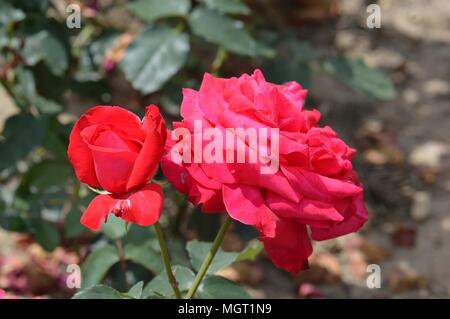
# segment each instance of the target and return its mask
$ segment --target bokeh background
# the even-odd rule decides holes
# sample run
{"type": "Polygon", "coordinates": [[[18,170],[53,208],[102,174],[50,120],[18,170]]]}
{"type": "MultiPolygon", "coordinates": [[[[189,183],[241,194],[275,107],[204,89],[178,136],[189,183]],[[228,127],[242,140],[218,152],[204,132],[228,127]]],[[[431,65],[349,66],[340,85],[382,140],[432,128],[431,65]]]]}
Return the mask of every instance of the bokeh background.
{"type": "MultiPolygon", "coordinates": [[[[239,262],[220,270],[220,275],[239,283],[255,298],[448,298],[450,294],[450,123],[450,2],[445,0],[241,0],[159,0],[50,1],[0,0],[0,287],[9,295],[28,297],[70,298],[76,290],[66,287],[67,264],[81,264],[83,271],[83,285],[103,282],[122,290],[140,280],[149,281],[162,269],[152,230],[131,227],[126,235],[124,225],[113,217],[101,233],[92,233],[78,224],[81,213],[94,194],[76,180],[65,155],[71,126],[85,109],[99,104],[120,105],[141,115],[146,105],[153,103],[160,106],[168,123],[178,118],[182,87],[198,88],[204,72],[227,77],[262,69],[268,80],[279,83],[295,80],[310,90],[306,108],[318,108],[323,115],[321,123],[330,125],[352,146],[358,150],[355,166],[365,187],[370,220],[359,233],[315,244],[309,270],[293,275],[277,270],[262,253],[255,262],[239,262]],[[368,264],[378,264],[381,268],[381,289],[369,289],[366,284],[368,264]],[[381,28],[367,28],[367,6],[374,3],[381,8],[381,28]],[[115,251],[124,247],[128,254],[118,261],[115,251]],[[80,28],[68,28],[76,24],[77,7],[80,11],[80,28]]],[[[220,223],[220,215],[203,215],[166,184],[166,205],[163,222],[175,264],[188,264],[184,243],[191,239],[212,240],[220,223]]],[[[240,250],[257,235],[243,225],[234,225],[223,245],[224,250],[240,250]]]]}

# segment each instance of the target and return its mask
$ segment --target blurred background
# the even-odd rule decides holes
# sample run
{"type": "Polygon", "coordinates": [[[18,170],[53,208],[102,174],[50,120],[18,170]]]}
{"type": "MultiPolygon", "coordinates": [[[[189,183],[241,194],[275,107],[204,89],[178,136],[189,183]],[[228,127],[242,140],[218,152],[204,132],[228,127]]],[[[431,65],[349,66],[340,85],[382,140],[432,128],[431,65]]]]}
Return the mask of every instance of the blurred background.
{"type": "MultiPolygon", "coordinates": [[[[79,224],[79,217],[94,194],[77,181],[66,156],[68,137],[73,123],[87,108],[100,104],[124,106],[142,116],[145,105],[152,103],[160,105],[167,123],[178,119],[182,87],[198,88],[204,72],[226,77],[242,75],[260,67],[269,81],[280,83],[294,80],[310,90],[306,108],[318,108],[323,115],[321,123],[331,125],[347,143],[358,150],[355,166],[364,185],[370,220],[359,233],[315,244],[309,270],[293,275],[277,270],[262,253],[255,262],[239,262],[220,270],[219,274],[239,283],[255,298],[450,298],[450,85],[450,2],[443,0],[196,0],[93,0],[87,1],[51,0],[0,0],[0,288],[10,296],[29,297],[70,298],[76,290],[67,287],[67,264],[82,264],[83,286],[103,282],[123,290],[140,280],[147,282],[162,270],[155,237],[151,229],[131,227],[126,235],[122,222],[112,217],[100,233],[92,233],[79,224]],[[381,272],[381,289],[368,289],[366,282],[368,264],[379,264],[381,272]],[[124,246],[126,254],[117,256],[124,246]]],[[[220,223],[220,215],[204,215],[187,203],[185,198],[165,185],[166,202],[163,222],[174,262],[181,265],[188,264],[184,243],[190,239],[212,240],[220,223]]],[[[257,235],[243,225],[234,225],[224,241],[224,250],[240,250],[257,235]]]]}

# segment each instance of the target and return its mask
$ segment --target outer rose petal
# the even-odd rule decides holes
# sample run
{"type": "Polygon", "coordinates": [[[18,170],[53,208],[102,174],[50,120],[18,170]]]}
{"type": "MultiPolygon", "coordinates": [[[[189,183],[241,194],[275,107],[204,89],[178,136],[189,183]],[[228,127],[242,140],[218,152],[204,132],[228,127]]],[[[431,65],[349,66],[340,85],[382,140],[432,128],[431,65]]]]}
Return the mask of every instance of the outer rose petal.
{"type": "Polygon", "coordinates": [[[102,221],[106,219],[111,209],[120,199],[113,198],[112,196],[104,194],[95,197],[88,206],[86,210],[82,216],[80,222],[85,226],[93,230],[99,230],[101,227],[102,221]]]}
{"type": "Polygon", "coordinates": [[[222,197],[222,190],[210,189],[202,186],[197,184],[192,187],[188,194],[188,200],[196,206],[203,203],[202,211],[206,213],[214,213],[221,212],[225,211],[225,208],[222,197]]]}
{"type": "Polygon", "coordinates": [[[93,199],[84,213],[81,219],[81,223],[85,226],[93,230],[99,230],[103,220],[107,220],[108,213],[113,213],[123,218],[125,221],[134,223],[143,226],[148,226],[153,224],[159,220],[163,207],[164,195],[161,187],[156,184],[149,184],[142,187],[139,191],[135,192],[130,195],[119,195],[105,194],[99,195],[93,199]]]}
{"type": "Polygon", "coordinates": [[[128,197],[130,204],[130,208],[124,210],[121,217],[126,221],[142,226],[148,226],[153,224],[159,220],[163,209],[164,195],[161,186],[154,184],[148,184],[128,197]]]}
{"type": "Polygon", "coordinates": [[[102,189],[104,189],[111,193],[125,193],[127,190],[126,185],[138,153],[124,150],[113,150],[95,146],[96,145],[88,145],[92,153],[96,175],[102,189]]]}
{"type": "Polygon", "coordinates": [[[329,228],[344,220],[344,217],[338,212],[336,208],[329,204],[316,201],[304,198],[298,203],[290,201],[274,193],[269,192],[266,196],[266,200],[271,210],[280,217],[297,219],[295,220],[313,227],[322,228],[329,228]]]}
{"type": "Polygon", "coordinates": [[[316,200],[329,202],[336,198],[349,197],[354,196],[362,192],[362,188],[350,181],[346,181],[327,177],[318,174],[314,172],[308,171],[298,167],[288,166],[281,165],[281,170],[286,176],[293,187],[300,193],[308,197],[316,200]]]}
{"type": "Polygon", "coordinates": [[[125,128],[127,132],[135,138],[143,140],[144,134],[140,128],[140,119],[133,113],[120,107],[108,106],[97,106],[87,111],[75,124],[71,132],[68,150],[68,156],[75,170],[77,176],[80,181],[94,187],[98,188],[102,187],[95,173],[95,168],[93,158],[87,144],[81,139],[81,131],[89,126],[97,124],[106,124],[111,123],[116,124],[120,123],[121,127],[125,128]]]}
{"type": "Polygon", "coordinates": [[[82,129],[81,125],[83,117],[78,121],[76,122],[71,132],[69,144],[68,149],[68,157],[74,168],[75,172],[77,176],[80,181],[89,185],[93,187],[100,188],[101,186],[99,182],[95,173],[95,169],[93,160],[91,152],[89,148],[82,138],[80,134],[82,129]]]}
{"type": "Polygon", "coordinates": [[[243,185],[223,185],[223,195],[224,203],[228,213],[232,218],[245,224],[254,226],[267,237],[271,237],[275,236],[275,224],[277,219],[272,212],[267,206],[259,188],[243,185]]]}
{"type": "Polygon", "coordinates": [[[161,163],[161,168],[164,174],[168,181],[172,183],[175,188],[182,193],[188,194],[193,186],[193,178],[189,174],[186,168],[180,164],[178,164],[171,160],[170,152],[162,158],[161,163]]]}
{"type": "Polygon", "coordinates": [[[180,113],[184,120],[190,120],[201,119],[203,116],[203,114],[200,110],[198,106],[198,95],[197,91],[190,89],[183,88],[182,92],[183,96],[180,113]]]}
{"type": "Polygon", "coordinates": [[[145,128],[146,135],[144,143],[136,159],[132,170],[128,180],[126,188],[130,190],[135,187],[143,184],[152,178],[157,170],[158,164],[163,153],[166,139],[166,127],[164,121],[161,116],[158,109],[155,105],[149,105],[146,110],[146,115],[143,124],[145,128]]]}
{"type": "Polygon", "coordinates": [[[142,140],[145,136],[141,129],[141,121],[139,117],[130,111],[121,107],[115,106],[97,106],[90,109],[82,116],[86,121],[87,125],[100,124],[106,124],[110,123],[121,126],[130,136],[142,140]]]}
{"type": "Polygon", "coordinates": [[[311,235],[312,239],[317,240],[324,240],[334,238],[354,232],[361,228],[368,218],[368,213],[366,208],[364,204],[363,194],[360,194],[355,198],[353,202],[343,213],[345,219],[341,222],[328,229],[319,228],[311,227],[311,235]]]}
{"type": "Polygon", "coordinates": [[[269,238],[262,236],[260,239],[264,244],[266,252],[270,257],[273,263],[278,267],[290,272],[298,272],[308,266],[308,258],[312,252],[312,248],[305,225],[289,219],[280,219],[277,224],[276,229],[276,234],[273,238],[269,238]]]}

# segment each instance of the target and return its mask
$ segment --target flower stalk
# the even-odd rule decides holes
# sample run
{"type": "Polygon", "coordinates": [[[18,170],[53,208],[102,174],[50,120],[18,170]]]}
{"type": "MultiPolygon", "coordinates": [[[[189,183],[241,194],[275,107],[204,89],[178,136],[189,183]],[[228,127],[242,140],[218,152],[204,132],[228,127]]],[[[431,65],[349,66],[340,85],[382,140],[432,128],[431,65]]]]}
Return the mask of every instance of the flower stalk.
{"type": "Polygon", "coordinates": [[[165,269],[169,282],[177,299],[181,299],[181,293],[178,286],[178,283],[172,270],[170,263],[169,255],[162,228],[159,222],[156,222],[154,225],[157,237],[159,242],[162,258],[162,259],[165,269]]]}
{"type": "Polygon", "coordinates": [[[228,216],[227,216],[216,237],[210,250],[206,256],[195,278],[193,283],[186,296],[187,299],[192,299],[195,295],[196,292],[207,272],[217,252],[220,247],[226,233],[231,223],[232,219],[228,216]]]}

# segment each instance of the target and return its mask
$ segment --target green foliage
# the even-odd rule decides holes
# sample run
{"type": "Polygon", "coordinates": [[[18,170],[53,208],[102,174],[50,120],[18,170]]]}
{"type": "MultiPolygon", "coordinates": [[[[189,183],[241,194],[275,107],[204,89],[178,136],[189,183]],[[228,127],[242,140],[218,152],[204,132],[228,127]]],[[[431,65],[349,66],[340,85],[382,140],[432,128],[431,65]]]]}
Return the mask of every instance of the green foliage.
{"type": "Polygon", "coordinates": [[[201,0],[208,8],[216,10],[222,13],[228,14],[232,14],[249,15],[251,11],[250,10],[242,1],[238,0],[201,0]]]}
{"type": "Polygon", "coordinates": [[[154,274],[159,274],[163,270],[163,266],[161,260],[160,253],[154,247],[151,241],[144,241],[143,243],[137,244],[128,244],[124,247],[126,259],[131,261],[142,266],[147,269],[154,274]]]}
{"type": "Polygon", "coordinates": [[[128,295],[136,299],[138,299],[142,298],[144,284],[142,280],[131,287],[127,294],[128,295]]]}
{"type": "Polygon", "coordinates": [[[27,172],[26,175],[22,181],[22,187],[25,187],[31,191],[42,192],[50,188],[64,184],[72,174],[72,170],[67,162],[58,161],[54,160],[50,160],[34,164],[27,172]]]}
{"type": "Polygon", "coordinates": [[[264,248],[263,244],[260,241],[256,240],[251,240],[240,254],[237,256],[236,261],[244,261],[246,260],[251,261],[255,261],[258,256],[260,255],[264,248]]]}
{"type": "Polygon", "coordinates": [[[245,290],[235,283],[225,278],[218,276],[209,276],[204,279],[197,292],[198,298],[203,299],[251,299],[251,297],[245,290]]]}
{"type": "Polygon", "coordinates": [[[52,73],[59,76],[63,74],[68,69],[68,55],[64,46],[59,40],[56,35],[46,30],[42,30],[35,33],[26,34],[25,46],[22,53],[25,60],[26,64],[31,66],[36,65],[39,61],[44,61],[47,66],[52,73]]]}
{"type": "Polygon", "coordinates": [[[21,10],[14,7],[10,4],[6,2],[1,2],[0,5],[0,25],[8,25],[9,23],[16,22],[23,20],[25,17],[25,13],[21,10]]]}
{"type": "MultiPolygon", "coordinates": [[[[167,275],[165,271],[163,271],[145,286],[145,287],[141,295],[145,298],[152,297],[173,297],[173,291],[167,279],[167,275]]],[[[178,286],[181,292],[187,291],[190,287],[196,275],[188,268],[181,266],[175,266],[173,270],[177,281],[178,282],[178,286]]]]}
{"type": "Polygon", "coordinates": [[[310,78],[311,74],[309,65],[306,63],[294,63],[287,60],[279,59],[280,60],[275,60],[267,64],[264,68],[265,75],[269,81],[276,83],[281,84],[285,83],[287,79],[291,79],[291,81],[296,81],[301,84],[305,88],[310,88],[310,78]]]}
{"type": "MultiPolygon", "coordinates": [[[[244,260],[254,261],[258,255],[263,251],[263,245],[258,241],[251,241],[242,252],[226,252],[219,248],[219,249],[208,270],[208,273],[212,274],[227,266],[228,266],[237,261],[246,261],[244,260]]],[[[186,248],[188,252],[192,266],[197,272],[200,268],[201,264],[212,247],[212,243],[208,242],[202,242],[194,240],[187,243],[186,248]]]]}
{"type": "Polygon", "coordinates": [[[38,119],[30,114],[20,113],[11,117],[7,120],[2,134],[4,139],[0,144],[0,171],[11,166],[21,159],[26,156],[37,146],[42,142],[46,127],[46,119],[38,119]]]}
{"type": "Polygon", "coordinates": [[[189,11],[191,5],[190,0],[167,0],[163,1],[157,0],[136,0],[138,1],[131,2],[128,6],[131,11],[137,16],[144,21],[151,21],[162,18],[180,16],[185,16],[189,11]]]}
{"type": "Polygon", "coordinates": [[[101,229],[104,234],[113,240],[116,240],[121,238],[127,233],[126,224],[123,219],[120,218],[115,216],[116,215],[111,214],[108,218],[107,222],[106,223],[104,222],[101,229]]]}
{"type": "Polygon", "coordinates": [[[82,287],[88,287],[100,283],[106,275],[108,271],[113,265],[119,261],[119,257],[115,247],[108,245],[99,247],[92,252],[84,263],[82,267],[83,280],[82,281],[82,287]]]}
{"type": "Polygon", "coordinates": [[[118,291],[110,287],[102,285],[95,285],[77,292],[73,297],[73,299],[130,299],[131,297],[126,294],[121,293],[118,291]]]}
{"type": "Polygon", "coordinates": [[[58,232],[52,224],[44,221],[37,222],[35,238],[38,243],[46,250],[49,251],[53,251],[60,243],[59,233],[58,232]]]}
{"type": "Polygon", "coordinates": [[[257,55],[257,43],[244,28],[244,24],[240,21],[234,20],[213,10],[202,7],[199,7],[192,12],[189,18],[189,23],[194,34],[210,42],[223,47],[227,50],[234,53],[252,56],[257,55]]]}
{"type": "MultiPolygon", "coordinates": [[[[186,247],[189,254],[191,263],[194,269],[198,271],[204,259],[211,248],[212,243],[204,242],[200,242],[196,240],[188,242],[186,247]]],[[[230,252],[226,252],[221,249],[219,249],[207,273],[214,273],[223,268],[231,264],[235,261],[239,254],[239,253],[230,252]]]]}
{"type": "Polygon", "coordinates": [[[82,211],[77,205],[70,210],[65,218],[64,223],[64,236],[67,238],[73,238],[81,235],[85,233],[86,232],[86,228],[80,223],[80,220],[82,215],[82,211]]]}
{"type": "Polygon", "coordinates": [[[145,29],[137,36],[129,47],[121,64],[121,68],[125,74],[127,78],[132,84],[134,88],[139,90],[145,94],[152,93],[161,88],[163,84],[169,80],[183,65],[186,59],[186,56],[189,50],[189,43],[187,35],[175,29],[161,28],[156,29],[152,27],[145,29]]]}
{"type": "Polygon", "coordinates": [[[356,90],[366,94],[370,97],[381,100],[390,100],[396,97],[396,92],[391,80],[381,71],[368,66],[360,59],[354,58],[347,56],[339,55],[338,57],[325,61],[323,65],[324,70],[328,72],[347,85],[348,85],[356,90]]]}

